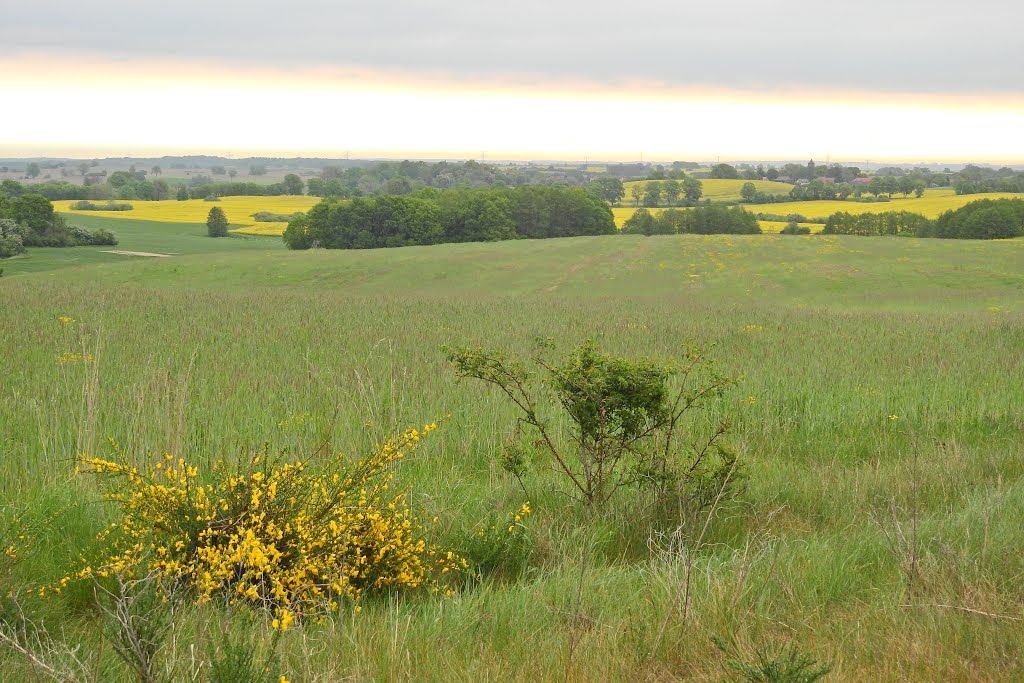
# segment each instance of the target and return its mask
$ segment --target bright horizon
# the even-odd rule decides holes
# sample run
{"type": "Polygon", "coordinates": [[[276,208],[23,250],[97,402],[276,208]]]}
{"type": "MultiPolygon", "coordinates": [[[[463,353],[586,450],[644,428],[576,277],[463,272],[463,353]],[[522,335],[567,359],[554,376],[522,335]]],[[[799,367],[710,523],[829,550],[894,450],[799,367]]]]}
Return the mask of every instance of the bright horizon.
{"type": "Polygon", "coordinates": [[[35,102],[35,107],[4,108],[0,130],[0,156],[59,156],[77,158],[195,154],[250,156],[392,158],[555,159],[629,161],[788,159],[806,158],[880,162],[891,161],[1008,163],[1024,161],[1024,151],[1011,132],[1024,129],[1024,96],[1006,93],[951,95],[792,88],[764,90],[669,86],[648,82],[628,82],[614,87],[596,82],[457,79],[445,74],[415,74],[369,69],[215,67],[187,61],[78,59],[73,61],[42,53],[0,60],[0,88],[11,102],[35,102]]]}
{"type": "Polygon", "coordinates": [[[852,162],[1024,163],[1024,93],[1018,64],[1024,63],[1024,44],[1018,36],[1024,9],[1001,0],[976,0],[969,6],[925,0],[862,0],[853,7],[798,0],[782,5],[745,0],[722,3],[604,2],[521,0],[511,12],[508,7],[455,0],[393,0],[388,4],[294,0],[286,7],[250,0],[180,0],[174,4],[100,0],[90,3],[54,2],[12,4],[0,25],[0,155],[81,157],[178,154],[531,160],[546,159],[627,161],[832,159],[852,162]]]}

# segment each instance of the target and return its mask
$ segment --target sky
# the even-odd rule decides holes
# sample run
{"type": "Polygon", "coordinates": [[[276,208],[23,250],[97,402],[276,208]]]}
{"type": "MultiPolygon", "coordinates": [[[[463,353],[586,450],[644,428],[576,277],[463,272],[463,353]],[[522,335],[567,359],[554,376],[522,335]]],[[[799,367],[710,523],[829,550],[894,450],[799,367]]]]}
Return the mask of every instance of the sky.
{"type": "Polygon", "coordinates": [[[861,0],[857,2],[720,0],[682,1],[520,0],[516,3],[392,0],[386,3],[315,0],[267,3],[250,0],[179,0],[173,3],[53,0],[5,6],[0,24],[0,156],[147,156],[184,153],[235,155],[614,160],[799,159],[1011,162],[1024,160],[1024,42],[1018,38],[1024,5],[1009,1],[861,0]]]}

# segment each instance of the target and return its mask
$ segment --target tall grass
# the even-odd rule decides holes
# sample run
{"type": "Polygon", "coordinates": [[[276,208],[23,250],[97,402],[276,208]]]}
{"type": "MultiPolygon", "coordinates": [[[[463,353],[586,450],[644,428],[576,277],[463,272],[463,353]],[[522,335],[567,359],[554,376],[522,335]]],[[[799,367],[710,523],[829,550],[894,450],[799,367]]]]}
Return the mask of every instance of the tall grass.
{"type": "MultiPolygon", "coordinates": [[[[110,437],[141,459],[168,451],[202,464],[239,456],[263,444],[309,452],[324,443],[355,453],[406,424],[441,420],[437,436],[398,471],[426,515],[438,515],[446,542],[456,542],[482,518],[517,508],[525,494],[495,458],[513,430],[515,413],[494,391],[455,378],[438,349],[444,343],[482,344],[524,352],[539,333],[569,346],[591,337],[613,353],[669,356],[692,340],[710,348],[722,371],[743,377],[716,409],[735,420],[730,440],[749,469],[748,491],[739,503],[721,509],[698,545],[645,522],[635,498],[598,520],[567,504],[545,467],[527,478],[533,550],[527,570],[516,580],[483,580],[452,599],[369,599],[358,617],[290,633],[282,645],[282,665],[298,680],[570,680],[677,679],[720,680],[728,669],[711,636],[734,639],[741,654],[795,647],[833,665],[838,680],[1005,680],[1019,673],[1024,649],[1023,547],[1024,403],[1024,250],[1018,242],[970,245],[890,239],[681,237],[619,237],[341,253],[219,253],[3,278],[0,499],[59,512],[38,553],[15,570],[14,582],[40,581],[63,572],[107,517],[86,484],[69,480],[76,452],[101,453],[110,437]],[[914,527],[913,544],[891,542],[895,531],[914,527]],[[906,591],[909,552],[915,553],[913,591],[906,591]],[[80,354],[82,361],[57,362],[66,353],[80,354]],[[685,611],[678,597],[685,581],[688,597],[685,611]]],[[[91,646],[84,596],[48,605],[52,619],[91,646]]],[[[0,653],[5,680],[22,680],[24,663],[0,653]]]]}

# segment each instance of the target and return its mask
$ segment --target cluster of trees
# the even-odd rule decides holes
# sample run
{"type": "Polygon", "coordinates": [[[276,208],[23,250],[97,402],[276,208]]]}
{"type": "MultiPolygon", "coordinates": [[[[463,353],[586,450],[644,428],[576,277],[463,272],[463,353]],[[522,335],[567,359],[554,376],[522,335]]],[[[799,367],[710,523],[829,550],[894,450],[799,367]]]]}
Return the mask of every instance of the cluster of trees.
{"type": "Polygon", "coordinates": [[[719,205],[712,205],[688,209],[668,209],[656,215],[641,207],[623,224],[623,234],[641,234],[645,235],[668,234],[761,234],[761,228],[754,215],[740,207],[731,207],[719,205]]]}
{"type": "Polygon", "coordinates": [[[859,167],[851,166],[845,166],[838,164],[817,165],[812,159],[806,164],[787,163],[780,168],[771,166],[743,164],[736,166],[725,163],[716,164],[711,169],[710,178],[754,180],[767,179],[772,181],[782,178],[792,182],[802,179],[812,181],[820,177],[832,178],[837,183],[849,182],[855,178],[865,176],[859,167]]]}
{"type": "Polygon", "coordinates": [[[132,204],[128,203],[120,203],[109,201],[102,204],[97,204],[87,200],[80,200],[70,205],[70,209],[82,211],[128,211],[134,208],[132,204]]]}
{"type": "Polygon", "coordinates": [[[290,222],[284,234],[285,245],[293,249],[305,249],[317,246],[325,248],[374,248],[459,242],[613,234],[616,230],[609,205],[591,193],[579,188],[563,188],[531,185],[512,189],[440,190],[428,188],[411,195],[384,195],[374,198],[356,198],[347,203],[327,198],[305,214],[298,214],[290,222]]]}
{"type": "Polygon", "coordinates": [[[918,234],[925,237],[963,239],[1006,239],[1024,236],[1024,199],[983,199],[971,202],[958,210],[945,212],[918,234]]]}
{"type": "Polygon", "coordinates": [[[854,214],[846,212],[838,212],[828,217],[821,234],[839,234],[869,236],[892,235],[918,235],[930,221],[921,215],[906,211],[894,211],[890,212],[854,214]]]}
{"type": "Polygon", "coordinates": [[[588,174],[575,170],[558,171],[552,167],[542,168],[530,166],[506,168],[481,163],[471,160],[461,163],[443,161],[435,163],[408,160],[399,162],[381,162],[373,165],[344,168],[329,166],[322,169],[319,177],[309,179],[309,194],[315,196],[344,198],[411,194],[428,187],[440,189],[461,188],[515,187],[529,184],[555,184],[580,185],[588,174]]]}
{"type": "Polygon", "coordinates": [[[995,192],[1024,192],[1024,172],[1017,172],[1010,168],[1004,167],[997,170],[969,165],[956,175],[953,184],[955,193],[959,195],[995,192]]]}
{"type": "Polygon", "coordinates": [[[681,180],[671,179],[660,181],[654,180],[643,183],[634,183],[629,190],[635,206],[644,206],[650,208],[661,206],[695,206],[703,194],[703,185],[698,179],[683,174],[681,180]]]}
{"type": "Polygon", "coordinates": [[[117,245],[117,239],[111,232],[102,229],[92,232],[80,227],[68,225],[62,216],[55,212],[52,204],[45,196],[27,193],[13,199],[0,192],[0,259],[22,253],[27,246],[43,246],[64,247],[95,244],[102,245],[117,245]]]}
{"type": "Polygon", "coordinates": [[[901,211],[855,215],[845,212],[836,213],[829,217],[822,232],[826,234],[845,234],[871,236],[884,235],[904,235],[922,237],[962,239],[1006,239],[1024,236],[1024,199],[984,199],[972,202],[957,210],[944,212],[939,218],[932,220],[911,212],[901,211]]]}
{"type": "Polygon", "coordinates": [[[205,199],[210,197],[233,196],[269,196],[302,195],[305,187],[304,181],[297,174],[287,174],[280,183],[263,184],[243,181],[230,181],[214,182],[207,176],[201,175],[193,178],[189,188],[180,187],[176,196],[178,200],[195,199],[205,199]]]}

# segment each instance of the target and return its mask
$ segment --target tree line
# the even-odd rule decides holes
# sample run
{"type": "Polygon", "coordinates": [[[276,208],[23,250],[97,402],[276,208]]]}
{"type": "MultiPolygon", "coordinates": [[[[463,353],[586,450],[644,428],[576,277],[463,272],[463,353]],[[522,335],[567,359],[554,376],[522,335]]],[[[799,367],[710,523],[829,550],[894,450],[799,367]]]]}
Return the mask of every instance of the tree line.
{"type": "Polygon", "coordinates": [[[687,209],[667,209],[655,215],[644,208],[640,208],[624,223],[622,233],[629,234],[657,235],[662,234],[758,234],[762,232],[757,219],[754,215],[740,207],[734,206],[712,205],[687,209]]]}
{"type": "Polygon", "coordinates": [[[52,204],[46,197],[36,194],[24,194],[12,199],[0,191],[0,258],[6,258],[22,253],[28,246],[51,247],[66,247],[86,245],[117,245],[117,238],[109,231],[101,229],[92,232],[77,226],[69,225],[63,217],[55,212],[52,204]]]}
{"type": "Polygon", "coordinates": [[[516,188],[447,190],[425,189],[410,195],[384,195],[373,198],[357,198],[347,201],[330,198],[322,201],[305,214],[297,214],[289,223],[282,238],[290,249],[307,249],[313,247],[348,249],[392,247],[460,242],[614,234],[616,230],[610,208],[604,201],[584,189],[529,185],[516,188]]]}
{"type": "Polygon", "coordinates": [[[955,177],[953,183],[954,190],[957,195],[999,192],[1017,193],[1024,192],[1024,172],[1018,172],[1008,167],[1004,167],[997,170],[973,165],[968,165],[959,173],[955,177]]]}
{"type": "Polygon", "coordinates": [[[899,235],[932,238],[965,239],[1006,239],[1024,236],[1024,199],[982,199],[970,203],[959,209],[946,211],[936,219],[932,220],[915,213],[903,211],[857,214],[839,212],[829,216],[821,234],[844,234],[870,236],[887,235],[899,235]]]}

